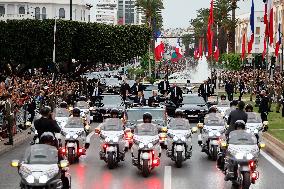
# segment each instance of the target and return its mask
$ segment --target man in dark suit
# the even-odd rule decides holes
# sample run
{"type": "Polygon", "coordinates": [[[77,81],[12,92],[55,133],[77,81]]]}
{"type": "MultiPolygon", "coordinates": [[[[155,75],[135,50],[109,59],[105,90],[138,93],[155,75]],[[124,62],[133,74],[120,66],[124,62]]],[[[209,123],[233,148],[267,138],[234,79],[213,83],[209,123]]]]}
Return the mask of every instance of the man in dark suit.
{"type": "Polygon", "coordinates": [[[136,80],[136,84],[135,82],[131,88],[132,94],[134,95],[138,95],[138,92],[143,92],[144,91],[144,87],[143,86],[139,81],[140,80],[136,80]]]}
{"type": "Polygon", "coordinates": [[[263,92],[262,90],[260,94],[261,98],[261,101],[259,107],[259,112],[261,115],[262,122],[265,121],[269,120],[267,118],[269,110],[269,99],[267,95],[265,90],[263,90],[263,92]]]}
{"type": "Polygon", "coordinates": [[[173,86],[170,90],[170,98],[172,101],[173,102],[177,105],[181,102],[182,102],[182,89],[178,86],[175,84],[173,84],[173,86]]]}
{"type": "Polygon", "coordinates": [[[146,99],[144,97],[143,92],[139,91],[138,94],[134,99],[134,103],[136,103],[142,106],[146,106],[146,99]]]}
{"type": "Polygon", "coordinates": [[[155,103],[159,103],[163,101],[162,100],[158,95],[158,92],[155,90],[153,90],[153,96],[150,97],[148,101],[148,106],[154,106],[155,103]]]}
{"type": "Polygon", "coordinates": [[[204,81],[204,83],[200,85],[199,90],[198,88],[198,92],[204,99],[206,103],[208,99],[208,98],[210,95],[210,87],[207,81],[204,81]]]}
{"type": "Polygon", "coordinates": [[[158,88],[161,94],[164,95],[166,92],[167,94],[170,88],[169,81],[167,81],[166,76],[163,81],[162,81],[158,84],[158,88]]]}
{"type": "Polygon", "coordinates": [[[234,87],[232,80],[229,80],[229,82],[227,82],[225,86],[225,90],[227,94],[229,102],[230,101],[234,100],[233,99],[234,87]]]}
{"type": "Polygon", "coordinates": [[[239,97],[239,101],[241,101],[243,95],[245,90],[245,85],[243,80],[240,80],[239,87],[240,96],[239,97]]]}
{"type": "Polygon", "coordinates": [[[12,96],[9,94],[8,93],[5,97],[5,107],[4,120],[8,121],[7,122],[7,126],[9,138],[9,141],[3,144],[6,145],[13,145],[13,132],[14,120],[14,116],[13,111],[14,111],[13,107],[13,103],[11,99],[12,96]]]}
{"type": "Polygon", "coordinates": [[[120,88],[120,94],[125,102],[126,98],[131,91],[131,89],[129,85],[126,81],[127,80],[123,80],[123,82],[120,88]]]}
{"type": "Polygon", "coordinates": [[[96,83],[92,91],[92,94],[91,99],[93,100],[91,100],[93,104],[94,105],[97,100],[101,95],[103,91],[102,90],[100,86],[99,87],[98,83],[96,83]]]}

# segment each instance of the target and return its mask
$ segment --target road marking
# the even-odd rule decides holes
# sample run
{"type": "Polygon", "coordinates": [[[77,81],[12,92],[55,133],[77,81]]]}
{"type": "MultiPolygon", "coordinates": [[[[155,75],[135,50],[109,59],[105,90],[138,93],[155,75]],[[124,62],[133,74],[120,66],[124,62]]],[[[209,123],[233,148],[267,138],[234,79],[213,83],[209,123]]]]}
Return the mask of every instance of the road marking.
{"type": "Polygon", "coordinates": [[[171,166],[165,166],[164,179],[164,189],[171,189],[172,182],[171,178],[172,180],[171,171],[171,166]]]}
{"type": "Polygon", "coordinates": [[[264,151],[260,151],[260,154],[265,158],[273,165],[281,172],[284,174],[284,167],[276,161],[270,156],[266,153],[264,151]]]}

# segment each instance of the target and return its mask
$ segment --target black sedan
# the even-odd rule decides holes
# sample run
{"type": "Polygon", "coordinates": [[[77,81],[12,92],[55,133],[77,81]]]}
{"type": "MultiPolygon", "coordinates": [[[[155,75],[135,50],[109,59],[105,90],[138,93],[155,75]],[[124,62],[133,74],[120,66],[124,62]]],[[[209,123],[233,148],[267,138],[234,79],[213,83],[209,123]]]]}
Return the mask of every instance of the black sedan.
{"type": "Polygon", "coordinates": [[[204,99],[196,94],[185,94],[187,95],[183,95],[183,101],[179,108],[179,109],[183,110],[184,113],[187,119],[188,119],[191,121],[203,122],[204,120],[205,115],[208,113],[208,107],[204,99]]]}

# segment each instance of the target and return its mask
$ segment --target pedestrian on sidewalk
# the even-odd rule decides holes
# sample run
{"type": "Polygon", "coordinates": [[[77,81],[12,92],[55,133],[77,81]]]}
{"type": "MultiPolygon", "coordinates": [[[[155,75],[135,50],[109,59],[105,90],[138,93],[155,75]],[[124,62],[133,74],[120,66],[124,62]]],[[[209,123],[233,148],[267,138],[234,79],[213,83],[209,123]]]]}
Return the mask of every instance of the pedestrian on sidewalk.
{"type": "Polygon", "coordinates": [[[4,119],[7,123],[7,127],[8,131],[9,141],[3,144],[8,145],[13,145],[13,124],[14,120],[13,111],[13,104],[11,99],[11,95],[10,94],[6,94],[5,99],[5,115],[4,113],[5,117],[4,119]]]}

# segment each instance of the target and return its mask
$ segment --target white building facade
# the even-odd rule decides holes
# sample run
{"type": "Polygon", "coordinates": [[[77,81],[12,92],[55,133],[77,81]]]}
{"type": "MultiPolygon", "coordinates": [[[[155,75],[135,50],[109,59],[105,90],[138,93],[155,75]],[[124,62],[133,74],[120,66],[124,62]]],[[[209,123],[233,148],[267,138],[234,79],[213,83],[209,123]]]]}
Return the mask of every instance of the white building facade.
{"type": "MultiPolygon", "coordinates": [[[[31,1],[23,0],[0,0],[0,20],[17,19],[37,19],[41,20],[46,19],[52,19],[57,18],[65,20],[70,20],[70,0],[29,0],[31,1]]],[[[72,20],[77,21],[86,22],[90,22],[90,10],[92,6],[85,0],[73,0],[72,7],[72,20]]]]}
{"type": "Polygon", "coordinates": [[[135,5],[136,4],[136,0],[118,0],[118,24],[122,25],[127,24],[140,25],[144,23],[145,23],[145,15],[139,11],[135,5]]]}
{"type": "Polygon", "coordinates": [[[95,15],[95,22],[100,23],[115,25],[116,25],[118,21],[118,16],[117,18],[118,12],[118,0],[98,0],[97,2],[96,0],[95,15]]]}

